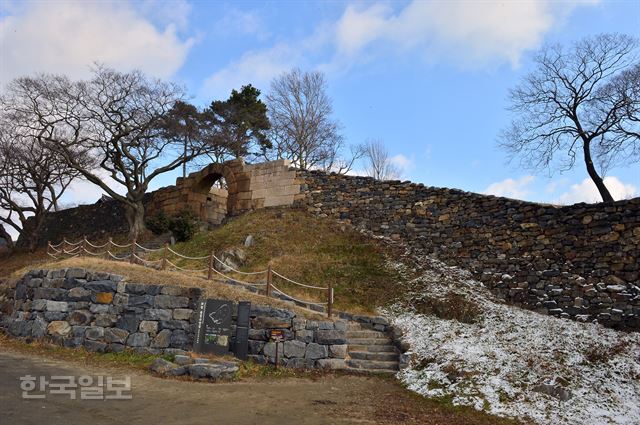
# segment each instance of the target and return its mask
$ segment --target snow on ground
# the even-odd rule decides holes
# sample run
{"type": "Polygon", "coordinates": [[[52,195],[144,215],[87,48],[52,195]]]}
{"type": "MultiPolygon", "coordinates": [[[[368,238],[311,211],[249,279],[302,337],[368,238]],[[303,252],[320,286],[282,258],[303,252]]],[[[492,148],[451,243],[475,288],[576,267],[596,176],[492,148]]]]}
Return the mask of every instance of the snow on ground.
{"type": "Polygon", "coordinates": [[[405,301],[397,303],[385,311],[403,332],[405,341],[410,343],[411,366],[398,374],[399,378],[412,390],[429,397],[448,397],[455,404],[472,406],[500,416],[527,418],[539,424],[640,424],[640,334],[619,332],[591,323],[581,323],[547,316],[499,303],[482,284],[471,279],[467,272],[447,266],[435,260],[420,255],[420,276],[411,281],[405,301]],[[445,299],[452,293],[478,304],[482,312],[474,324],[417,313],[414,308],[420,299],[445,299]]]}

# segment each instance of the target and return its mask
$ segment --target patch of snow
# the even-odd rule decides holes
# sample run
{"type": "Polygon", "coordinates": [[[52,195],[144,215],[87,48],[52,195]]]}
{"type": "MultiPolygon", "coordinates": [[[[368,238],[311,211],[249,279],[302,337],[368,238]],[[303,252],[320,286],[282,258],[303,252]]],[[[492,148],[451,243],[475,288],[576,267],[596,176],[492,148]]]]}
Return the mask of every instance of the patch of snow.
{"type": "MultiPolygon", "coordinates": [[[[420,255],[421,271],[408,285],[406,300],[388,308],[385,312],[403,333],[403,337],[410,345],[411,366],[397,375],[412,390],[425,396],[450,398],[455,405],[467,405],[499,416],[526,418],[540,424],[640,424],[640,334],[619,332],[593,323],[582,323],[548,316],[502,304],[480,283],[472,279],[468,272],[445,265],[432,258],[420,255]],[[482,313],[477,321],[469,324],[418,313],[413,306],[418,299],[446,297],[451,292],[479,305],[482,313]]],[[[397,264],[397,270],[404,272],[403,267],[397,264]]]]}

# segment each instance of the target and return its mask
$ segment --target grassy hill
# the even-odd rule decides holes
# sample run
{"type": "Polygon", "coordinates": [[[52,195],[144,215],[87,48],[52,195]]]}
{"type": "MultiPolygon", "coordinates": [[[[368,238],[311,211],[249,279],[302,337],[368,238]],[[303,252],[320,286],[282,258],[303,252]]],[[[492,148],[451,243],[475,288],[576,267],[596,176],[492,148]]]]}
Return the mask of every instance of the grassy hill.
{"type": "MultiPolygon", "coordinates": [[[[317,218],[303,212],[289,209],[262,209],[233,218],[224,225],[212,231],[198,233],[191,241],[176,244],[172,249],[189,256],[203,256],[212,251],[217,254],[226,248],[239,247],[245,251],[247,258],[240,270],[247,271],[265,270],[269,264],[280,274],[299,282],[316,286],[326,286],[330,281],[334,288],[336,308],[342,310],[372,312],[377,306],[384,305],[394,297],[394,288],[402,277],[388,266],[389,250],[374,240],[363,235],[355,230],[328,219],[317,218]],[[251,234],[255,240],[254,246],[244,247],[244,241],[251,234]]],[[[321,301],[325,301],[326,295],[322,291],[300,288],[274,276],[274,284],[286,292],[299,297],[321,301]]],[[[175,264],[188,268],[202,267],[203,263],[183,260],[175,264]]],[[[252,280],[252,276],[234,275],[237,279],[252,280]]],[[[261,274],[258,279],[265,279],[261,274]]]]}

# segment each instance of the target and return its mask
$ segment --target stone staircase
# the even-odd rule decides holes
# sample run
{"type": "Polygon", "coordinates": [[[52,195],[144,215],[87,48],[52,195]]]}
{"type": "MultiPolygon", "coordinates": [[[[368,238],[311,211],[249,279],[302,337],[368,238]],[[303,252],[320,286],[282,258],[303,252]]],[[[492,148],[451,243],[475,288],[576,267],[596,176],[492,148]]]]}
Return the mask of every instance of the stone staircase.
{"type": "Polygon", "coordinates": [[[391,339],[384,333],[373,329],[371,324],[350,322],[348,325],[347,334],[348,355],[346,362],[349,370],[362,372],[395,374],[399,369],[399,352],[391,339]]]}

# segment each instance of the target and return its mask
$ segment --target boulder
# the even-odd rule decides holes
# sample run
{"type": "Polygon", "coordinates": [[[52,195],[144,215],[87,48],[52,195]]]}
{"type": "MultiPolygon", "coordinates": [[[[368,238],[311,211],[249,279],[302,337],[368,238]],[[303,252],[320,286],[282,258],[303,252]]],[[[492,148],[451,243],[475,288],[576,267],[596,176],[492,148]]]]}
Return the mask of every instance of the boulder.
{"type": "Polygon", "coordinates": [[[168,374],[172,370],[179,367],[177,364],[173,363],[161,358],[156,358],[152,363],[149,368],[153,372],[163,375],[168,374]]]}

